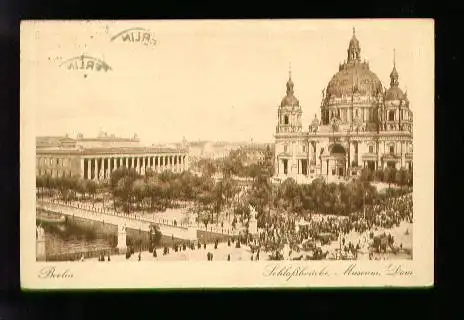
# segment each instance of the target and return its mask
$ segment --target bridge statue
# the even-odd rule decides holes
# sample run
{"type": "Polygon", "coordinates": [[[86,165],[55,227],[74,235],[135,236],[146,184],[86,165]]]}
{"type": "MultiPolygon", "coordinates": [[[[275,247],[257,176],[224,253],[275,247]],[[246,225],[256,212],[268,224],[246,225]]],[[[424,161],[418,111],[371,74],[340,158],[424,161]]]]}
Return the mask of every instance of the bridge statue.
{"type": "Polygon", "coordinates": [[[117,247],[119,251],[119,254],[123,254],[125,253],[127,249],[127,245],[126,238],[127,236],[126,227],[127,226],[123,225],[119,228],[118,233],[118,240],[117,247]]]}

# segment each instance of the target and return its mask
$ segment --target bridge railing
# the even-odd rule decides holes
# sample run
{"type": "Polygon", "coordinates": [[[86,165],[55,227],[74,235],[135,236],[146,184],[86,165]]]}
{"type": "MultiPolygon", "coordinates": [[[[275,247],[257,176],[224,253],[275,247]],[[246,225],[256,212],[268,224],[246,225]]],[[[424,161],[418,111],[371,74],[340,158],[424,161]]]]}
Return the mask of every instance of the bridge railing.
{"type": "Polygon", "coordinates": [[[88,212],[93,215],[98,215],[102,214],[120,217],[123,218],[138,221],[158,224],[171,227],[186,229],[193,226],[186,223],[182,223],[175,220],[163,219],[159,218],[157,219],[155,218],[143,217],[136,214],[138,213],[132,214],[111,210],[104,208],[95,207],[89,204],[83,203],[78,203],[61,201],[56,199],[52,199],[48,201],[39,200],[37,205],[42,204],[58,205],[54,207],[59,210],[58,211],[62,213],[59,206],[65,206],[68,208],[72,208],[88,212]]]}
{"type": "Polygon", "coordinates": [[[66,208],[71,208],[82,211],[87,212],[93,216],[101,216],[102,214],[106,215],[115,216],[130,220],[148,223],[153,223],[168,227],[172,227],[181,229],[194,228],[201,231],[234,236],[239,234],[241,230],[227,226],[212,225],[205,227],[205,225],[200,223],[179,223],[175,220],[164,219],[158,218],[160,219],[139,216],[136,214],[130,214],[107,209],[108,208],[98,208],[86,203],[81,203],[67,202],[55,199],[48,201],[38,201],[38,206],[42,204],[54,206],[55,210],[61,213],[63,213],[61,206],[66,206],[66,208]]]}

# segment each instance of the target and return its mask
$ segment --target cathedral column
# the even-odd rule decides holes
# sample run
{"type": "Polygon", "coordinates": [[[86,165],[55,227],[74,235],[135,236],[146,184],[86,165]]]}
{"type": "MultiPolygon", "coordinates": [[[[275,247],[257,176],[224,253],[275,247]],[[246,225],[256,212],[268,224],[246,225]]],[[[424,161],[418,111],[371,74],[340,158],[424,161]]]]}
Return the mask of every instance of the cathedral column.
{"type": "Polygon", "coordinates": [[[377,170],[381,169],[381,165],[380,152],[380,144],[377,140],[376,145],[376,149],[377,161],[376,170],[377,170]]]}
{"type": "Polygon", "coordinates": [[[349,144],[350,144],[349,152],[350,154],[350,158],[349,156],[350,160],[349,167],[353,167],[352,166],[353,161],[355,161],[355,149],[354,142],[350,142],[349,144]]]}
{"type": "Polygon", "coordinates": [[[406,161],[405,157],[407,148],[406,147],[405,142],[402,141],[401,144],[401,168],[404,168],[406,165],[406,161]]]}

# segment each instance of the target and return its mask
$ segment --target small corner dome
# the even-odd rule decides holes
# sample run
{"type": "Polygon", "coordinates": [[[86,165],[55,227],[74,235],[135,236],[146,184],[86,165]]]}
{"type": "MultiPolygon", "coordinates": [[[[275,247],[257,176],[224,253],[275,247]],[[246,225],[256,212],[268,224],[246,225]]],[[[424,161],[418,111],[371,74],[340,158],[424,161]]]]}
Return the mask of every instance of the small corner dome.
{"type": "Polygon", "coordinates": [[[299,106],[299,100],[293,95],[287,95],[282,99],[281,106],[299,106]]]}
{"type": "Polygon", "coordinates": [[[406,100],[407,100],[407,97],[399,87],[392,87],[388,89],[385,95],[384,101],[406,100]]]}

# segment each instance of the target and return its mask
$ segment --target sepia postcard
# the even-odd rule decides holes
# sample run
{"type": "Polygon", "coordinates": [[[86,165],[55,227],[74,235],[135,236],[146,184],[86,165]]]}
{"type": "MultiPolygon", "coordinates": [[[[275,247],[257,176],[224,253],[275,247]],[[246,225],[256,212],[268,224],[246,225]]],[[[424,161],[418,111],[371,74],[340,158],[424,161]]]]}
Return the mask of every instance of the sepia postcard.
{"type": "Polygon", "coordinates": [[[105,289],[222,288],[425,287],[434,285],[434,20],[358,20],[39,21],[21,21],[21,231],[21,285],[23,289],[105,289]]]}

